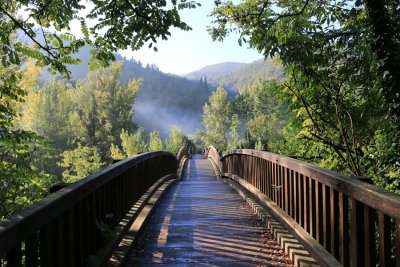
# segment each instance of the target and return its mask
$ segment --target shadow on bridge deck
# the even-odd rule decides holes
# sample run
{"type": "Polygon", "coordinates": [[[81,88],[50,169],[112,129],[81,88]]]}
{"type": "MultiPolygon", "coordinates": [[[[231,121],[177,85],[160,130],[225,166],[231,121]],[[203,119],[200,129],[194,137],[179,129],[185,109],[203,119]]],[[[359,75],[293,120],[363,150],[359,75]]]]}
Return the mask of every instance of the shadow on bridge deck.
{"type": "Polygon", "coordinates": [[[136,245],[130,261],[130,265],[182,265],[189,266],[193,265],[214,266],[293,266],[290,260],[264,226],[264,224],[235,190],[215,178],[215,174],[211,164],[207,159],[203,159],[200,155],[196,155],[190,162],[187,170],[182,180],[171,187],[147,223],[136,245]]]}

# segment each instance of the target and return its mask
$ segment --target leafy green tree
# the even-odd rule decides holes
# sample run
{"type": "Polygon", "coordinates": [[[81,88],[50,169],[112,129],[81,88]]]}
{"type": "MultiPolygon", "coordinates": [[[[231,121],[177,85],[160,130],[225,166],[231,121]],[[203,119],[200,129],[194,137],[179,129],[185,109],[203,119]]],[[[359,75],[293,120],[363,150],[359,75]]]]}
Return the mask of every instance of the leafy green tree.
{"type": "Polygon", "coordinates": [[[213,145],[217,146],[221,150],[225,150],[227,146],[228,137],[227,135],[230,129],[231,122],[232,110],[231,104],[229,100],[228,95],[224,88],[220,86],[216,91],[212,93],[209,99],[209,103],[206,103],[203,108],[203,124],[206,128],[205,132],[202,137],[203,141],[206,145],[213,145]]]}
{"type": "Polygon", "coordinates": [[[274,93],[281,86],[274,80],[265,81],[259,80],[256,81],[250,86],[241,89],[234,101],[234,109],[239,114],[244,125],[244,129],[247,142],[246,146],[263,150],[264,149],[271,149],[282,140],[282,130],[281,123],[277,113],[277,109],[278,105],[275,100],[274,93]]]}
{"type": "Polygon", "coordinates": [[[173,125],[170,133],[168,137],[165,141],[166,150],[176,155],[181,147],[187,145],[188,141],[188,139],[185,135],[182,130],[178,129],[175,125],[173,125]]]}
{"type": "Polygon", "coordinates": [[[65,182],[75,182],[95,172],[104,166],[104,164],[101,160],[101,156],[98,152],[96,147],[83,146],[79,144],[75,149],[65,151],[61,154],[62,160],[59,165],[65,169],[62,175],[65,182]]]}
{"type": "Polygon", "coordinates": [[[114,160],[121,160],[126,158],[127,157],[125,153],[120,149],[118,145],[112,144],[111,145],[110,149],[111,153],[111,158],[114,160]]]}
{"type": "Polygon", "coordinates": [[[110,143],[119,144],[118,136],[122,129],[132,130],[133,125],[132,120],[133,114],[132,105],[135,101],[135,97],[139,89],[141,80],[134,80],[122,85],[120,84],[119,79],[122,66],[122,62],[115,62],[110,67],[99,69],[89,73],[87,79],[78,83],[76,90],[73,96],[74,109],[70,114],[69,122],[73,136],[76,141],[88,146],[96,146],[103,160],[109,161],[110,157],[110,143]]]}
{"type": "Polygon", "coordinates": [[[154,130],[155,131],[150,132],[149,149],[151,151],[159,151],[164,149],[163,145],[159,132],[154,130]]]}
{"type": "Polygon", "coordinates": [[[238,147],[239,146],[240,136],[240,120],[238,114],[234,114],[232,117],[231,121],[230,130],[230,134],[231,140],[228,145],[228,149],[234,149],[238,147]]]}
{"type": "Polygon", "coordinates": [[[131,157],[144,152],[148,151],[148,146],[145,140],[145,131],[143,128],[139,128],[135,133],[131,134],[126,130],[122,129],[120,135],[122,150],[117,146],[113,144],[112,149],[111,151],[114,159],[120,159],[128,157],[131,157]]]}
{"type": "Polygon", "coordinates": [[[42,139],[33,133],[28,133],[21,131],[15,131],[12,137],[4,138],[0,138],[0,220],[28,206],[42,198],[47,194],[51,184],[55,182],[55,179],[43,170],[42,165],[49,156],[48,149],[42,139]]]}
{"type": "MultiPolygon", "coordinates": [[[[24,99],[25,93],[18,84],[23,83],[19,64],[22,63],[14,58],[8,61],[5,52],[10,48],[0,42],[0,55],[4,61],[7,61],[0,70],[0,219],[4,218],[42,198],[48,191],[48,189],[53,181],[53,177],[46,173],[42,167],[44,163],[49,156],[49,151],[42,138],[33,132],[20,129],[14,126],[15,121],[18,117],[20,106],[24,99]]],[[[0,27],[4,27],[7,23],[0,19],[0,27]]],[[[27,78],[24,82],[28,83],[27,78]]]]}
{"type": "Polygon", "coordinates": [[[71,84],[59,80],[51,79],[40,88],[38,87],[27,90],[26,100],[23,104],[20,110],[21,114],[20,118],[16,122],[17,126],[34,132],[46,138],[47,142],[53,146],[54,148],[63,150],[72,148],[73,143],[71,139],[72,129],[69,123],[68,116],[73,111],[74,107],[72,100],[74,89],[71,84]]]}
{"type": "Polygon", "coordinates": [[[247,122],[248,131],[251,138],[257,145],[258,149],[262,150],[266,149],[270,149],[272,144],[276,143],[279,140],[281,127],[280,126],[280,122],[276,114],[261,114],[255,117],[247,122]]]}

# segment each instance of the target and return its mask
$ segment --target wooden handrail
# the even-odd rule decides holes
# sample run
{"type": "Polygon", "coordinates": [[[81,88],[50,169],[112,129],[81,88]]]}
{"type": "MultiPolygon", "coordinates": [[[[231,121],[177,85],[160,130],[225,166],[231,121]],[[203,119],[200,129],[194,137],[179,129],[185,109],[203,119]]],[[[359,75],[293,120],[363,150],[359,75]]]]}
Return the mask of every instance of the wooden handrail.
{"type": "MultiPolygon", "coordinates": [[[[391,192],[381,189],[352,177],[337,174],[325,169],[284,156],[262,151],[245,149],[241,150],[234,150],[219,158],[219,165],[221,172],[228,176],[239,176],[251,184],[279,206],[281,211],[293,218],[305,231],[345,266],[377,266],[400,266],[400,196],[391,192]]],[[[210,156],[214,161],[218,159],[213,149],[209,148],[210,156]]]]}
{"type": "Polygon", "coordinates": [[[208,158],[212,159],[215,164],[219,169],[221,172],[221,155],[217,148],[213,147],[215,146],[211,146],[205,149],[205,156],[208,158]]]}
{"type": "Polygon", "coordinates": [[[170,153],[163,151],[145,153],[116,163],[106,168],[60,190],[27,209],[13,216],[0,222],[0,263],[7,263],[6,266],[20,266],[23,258],[27,266],[81,266],[90,265],[91,260],[102,247],[104,247],[113,229],[121,220],[129,210],[152,185],[162,177],[172,174],[176,174],[178,163],[176,157],[170,153]]]}

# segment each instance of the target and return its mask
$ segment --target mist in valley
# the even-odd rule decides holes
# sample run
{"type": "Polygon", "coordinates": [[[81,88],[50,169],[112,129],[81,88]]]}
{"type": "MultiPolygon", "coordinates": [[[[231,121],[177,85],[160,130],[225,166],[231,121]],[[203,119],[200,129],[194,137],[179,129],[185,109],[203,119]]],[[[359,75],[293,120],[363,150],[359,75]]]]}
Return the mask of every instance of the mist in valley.
{"type": "Polygon", "coordinates": [[[186,135],[189,135],[195,133],[196,129],[202,129],[201,121],[202,117],[200,113],[197,114],[192,112],[188,112],[187,110],[174,107],[167,107],[163,106],[160,102],[156,101],[142,101],[138,100],[133,106],[134,110],[134,123],[139,127],[143,127],[148,131],[157,130],[164,140],[167,137],[173,125],[177,126],[179,129],[183,130],[186,135]]]}

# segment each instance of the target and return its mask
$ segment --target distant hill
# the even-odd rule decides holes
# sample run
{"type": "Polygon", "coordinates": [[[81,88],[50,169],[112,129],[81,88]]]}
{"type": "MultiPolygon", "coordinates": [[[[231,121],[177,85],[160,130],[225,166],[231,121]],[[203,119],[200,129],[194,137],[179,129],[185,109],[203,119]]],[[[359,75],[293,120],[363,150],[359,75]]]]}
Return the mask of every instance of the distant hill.
{"type": "Polygon", "coordinates": [[[224,63],[208,66],[189,74],[183,76],[188,78],[193,77],[199,78],[194,75],[208,72],[207,79],[208,83],[214,85],[214,86],[223,85],[226,90],[232,95],[234,95],[238,92],[240,88],[250,85],[257,79],[281,79],[283,74],[283,70],[281,66],[277,65],[270,59],[265,61],[262,59],[247,64],[241,63],[234,63],[230,69],[225,66],[231,66],[232,63],[224,63]],[[221,67],[221,69],[217,68],[221,67]]]}
{"type": "MultiPolygon", "coordinates": [[[[163,73],[154,65],[149,65],[143,66],[140,61],[128,60],[118,55],[117,54],[116,59],[124,62],[124,67],[121,74],[121,81],[125,82],[130,79],[143,78],[142,85],[137,97],[134,107],[135,112],[134,121],[139,127],[143,127],[149,130],[158,130],[165,139],[173,124],[182,129],[188,134],[194,133],[196,129],[201,128],[203,106],[208,99],[210,94],[218,85],[222,84],[228,91],[231,97],[235,96],[240,88],[251,84],[255,80],[260,78],[264,79],[279,78],[282,76],[282,68],[273,64],[271,60],[266,61],[260,60],[248,64],[233,62],[229,62],[208,66],[186,75],[183,77],[175,75],[163,73]]],[[[90,57],[90,47],[83,47],[75,57],[82,59],[82,64],[69,66],[73,80],[84,79],[89,71],[88,64],[90,57]]],[[[45,80],[52,76],[45,72],[43,76],[45,80]]]]}
{"type": "Polygon", "coordinates": [[[207,66],[203,68],[193,72],[183,75],[183,77],[190,79],[199,80],[202,78],[207,77],[207,79],[216,80],[230,74],[235,71],[245,66],[246,64],[247,63],[231,62],[224,62],[226,63],[221,63],[207,66]]]}
{"type": "MultiPolygon", "coordinates": [[[[121,82],[125,82],[131,79],[143,79],[143,81],[134,106],[134,123],[149,130],[158,130],[163,138],[167,136],[174,124],[183,130],[188,134],[194,133],[196,129],[201,128],[203,105],[207,101],[213,87],[197,80],[191,80],[175,75],[163,73],[154,65],[149,65],[143,66],[141,62],[133,60],[128,60],[117,54],[116,60],[124,62],[124,66],[120,78],[121,82]]],[[[83,47],[75,56],[83,61],[80,65],[73,65],[67,66],[71,72],[71,80],[77,80],[84,79],[89,71],[88,64],[90,57],[90,47],[83,47]]],[[[52,76],[46,72],[42,75],[45,81],[52,76]]]]}

